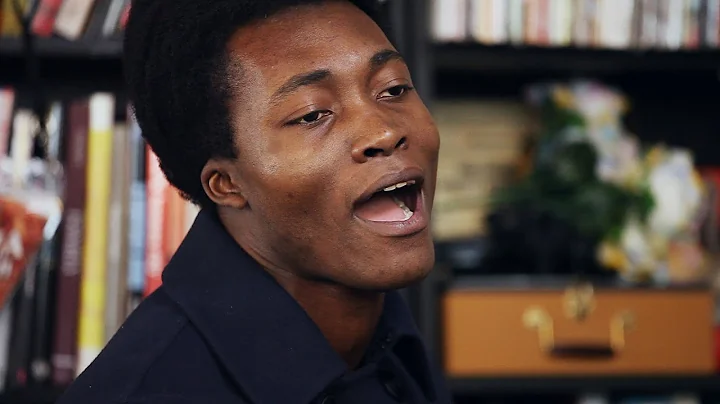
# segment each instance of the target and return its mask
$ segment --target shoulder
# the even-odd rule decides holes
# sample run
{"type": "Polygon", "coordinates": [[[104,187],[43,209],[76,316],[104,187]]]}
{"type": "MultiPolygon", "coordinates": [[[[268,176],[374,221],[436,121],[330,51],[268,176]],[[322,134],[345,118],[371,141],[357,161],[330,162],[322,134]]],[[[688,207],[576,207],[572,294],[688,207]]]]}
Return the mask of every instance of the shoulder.
{"type": "Polygon", "coordinates": [[[160,288],[137,308],[93,363],[75,381],[57,404],[94,404],[98,403],[129,404],[155,403],[160,404],[204,403],[218,400],[207,400],[230,390],[212,354],[185,315],[160,288]]]}

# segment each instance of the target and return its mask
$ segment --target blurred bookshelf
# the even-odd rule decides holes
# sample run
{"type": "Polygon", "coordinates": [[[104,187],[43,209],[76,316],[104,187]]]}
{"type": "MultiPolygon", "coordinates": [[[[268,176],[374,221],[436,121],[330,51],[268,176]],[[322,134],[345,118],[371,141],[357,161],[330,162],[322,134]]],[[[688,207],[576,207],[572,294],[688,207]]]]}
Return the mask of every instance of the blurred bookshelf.
{"type": "MultiPolygon", "coordinates": [[[[720,1],[627,1],[424,0],[409,6],[425,25],[414,27],[425,63],[414,66],[415,79],[440,128],[442,146],[433,219],[438,267],[417,291],[416,316],[429,345],[442,362],[459,403],[483,402],[574,402],[631,403],[718,402],[717,344],[711,336],[717,317],[713,284],[707,280],[678,283],[637,283],[621,281],[618,273],[582,268],[582,264],[563,262],[563,269],[534,264],[529,260],[489,260],[488,256],[499,241],[490,237],[491,226],[521,220],[509,214],[488,220],[495,213],[488,209],[489,191],[513,182],[510,175],[527,157],[527,132],[537,131],[537,115],[527,99],[535,86],[551,83],[589,82],[620,91],[628,103],[620,124],[644,144],[664,144],[689,150],[696,167],[711,170],[720,163],[720,157],[706,145],[720,134],[720,1]],[[609,335],[604,320],[613,318],[609,308],[630,310],[636,315],[636,331],[627,330],[627,352],[614,352],[601,344],[584,346],[581,341],[606,341],[609,335]],[[663,355],[655,342],[673,333],[663,330],[662,322],[690,316],[688,332],[668,344],[679,354],[686,350],[689,357],[674,363],[670,355],[653,364],[650,351],[663,355]],[[556,357],[539,330],[523,323],[531,307],[544,307],[550,324],[555,324],[558,348],[570,348],[570,357],[556,357]],[[588,320],[574,319],[567,312],[568,297],[583,290],[589,284],[596,311],[588,320]],[[673,396],[684,392],[692,398],[687,402],[673,396]],[[589,393],[601,396],[599,401],[581,398],[589,393]],[[694,299],[697,306],[677,307],[694,299]],[[695,342],[684,339],[697,331],[695,342]],[[648,308],[638,301],[654,302],[648,308]]],[[[526,237],[538,245],[554,236],[528,229],[526,237]]],[[[524,253],[516,249],[506,255],[539,257],[534,248],[524,253]]]]}
{"type": "MultiPolygon", "coordinates": [[[[130,213],[131,198],[138,200],[138,188],[145,188],[145,165],[153,167],[130,114],[125,95],[121,63],[123,26],[130,4],[128,0],[58,1],[0,0],[0,133],[3,161],[25,161],[42,168],[52,186],[38,190],[45,196],[61,196],[64,202],[63,220],[54,232],[50,231],[36,248],[38,256],[25,268],[18,268],[22,275],[11,285],[3,278],[0,354],[0,404],[49,404],[55,402],[80,369],[93,359],[79,356],[79,346],[103,345],[142,298],[144,283],[129,275],[130,248],[132,239],[135,257],[144,256],[145,239],[130,233],[130,217],[144,211],[145,199],[134,205],[135,214],[130,213]],[[93,319],[82,314],[83,302],[80,291],[90,288],[105,288],[105,300],[93,319]],[[94,235],[84,224],[86,220],[106,223],[107,238],[94,235]],[[81,323],[85,328],[103,336],[103,341],[93,341],[77,331],[81,323]],[[110,140],[113,154],[100,157],[96,144],[110,140]],[[93,284],[84,281],[91,276],[85,266],[94,268],[101,282],[93,284]],[[89,209],[100,215],[91,219],[84,216],[89,209]],[[22,14],[16,15],[12,2],[21,6],[22,14]],[[62,171],[51,168],[58,161],[64,166],[62,171]],[[89,240],[107,240],[92,247],[89,240]]],[[[174,220],[186,228],[185,210],[176,210],[174,220]]],[[[12,195],[4,195],[6,204],[12,195]]],[[[161,182],[158,189],[167,189],[161,182]]]]}

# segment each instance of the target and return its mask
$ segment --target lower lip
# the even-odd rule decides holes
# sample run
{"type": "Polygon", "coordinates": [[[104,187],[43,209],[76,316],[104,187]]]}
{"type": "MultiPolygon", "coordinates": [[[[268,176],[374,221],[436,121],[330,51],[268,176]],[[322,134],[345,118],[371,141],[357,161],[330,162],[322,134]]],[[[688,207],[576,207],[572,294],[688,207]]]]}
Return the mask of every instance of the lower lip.
{"type": "Polygon", "coordinates": [[[360,223],[367,227],[372,231],[382,236],[391,237],[405,237],[414,235],[420,233],[428,227],[428,216],[425,210],[424,195],[421,191],[418,195],[416,208],[412,217],[405,221],[385,222],[377,222],[367,220],[354,216],[360,223]]]}

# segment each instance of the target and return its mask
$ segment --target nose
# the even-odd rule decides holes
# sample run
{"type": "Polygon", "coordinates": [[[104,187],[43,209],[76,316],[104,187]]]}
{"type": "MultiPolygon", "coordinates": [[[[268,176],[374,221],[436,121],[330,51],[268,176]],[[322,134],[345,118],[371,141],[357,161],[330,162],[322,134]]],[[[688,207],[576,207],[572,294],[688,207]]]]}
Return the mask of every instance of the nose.
{"type": "Polygon", "coordinates": [[[395,151],[408,148],[407,137],[402,135],[396,130],[386,128],[358,138],[353,146],[352,153],[353,160],[358,163],[364,163],[374,158],[392,155],[395,151]]]}

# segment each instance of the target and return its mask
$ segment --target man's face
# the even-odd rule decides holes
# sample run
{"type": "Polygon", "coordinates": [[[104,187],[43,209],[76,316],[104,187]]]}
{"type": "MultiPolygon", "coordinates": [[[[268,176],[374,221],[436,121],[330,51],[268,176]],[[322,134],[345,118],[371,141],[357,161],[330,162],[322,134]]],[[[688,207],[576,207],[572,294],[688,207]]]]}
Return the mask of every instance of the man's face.
{"type": "Polygon", "coordinates": [[[408,68],[377,25],[359,9],[346,2],[328,2],[289,10],[240,29],[227,44],[232,58],[241,68],[233,84],[238,90],[230,106],[232,123],[239,151],[236,167],[247,203],[237,225],[247,235],[245,248],[262,257],[261,261],[304,278],[316,279],[357,289],[384,290],[403,287],[424,277],[433,266],[434,252],[429,224],[435,187],[439,141],[437,129],[427,109],[413,88],[408,68]]]}

